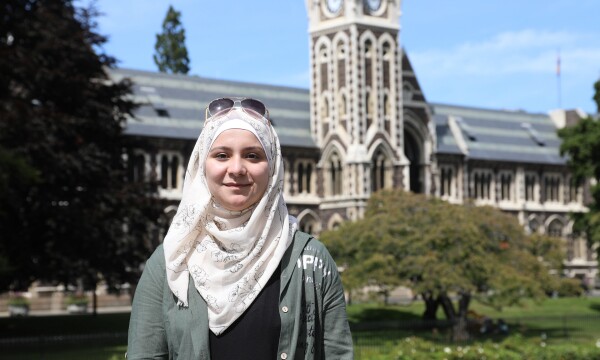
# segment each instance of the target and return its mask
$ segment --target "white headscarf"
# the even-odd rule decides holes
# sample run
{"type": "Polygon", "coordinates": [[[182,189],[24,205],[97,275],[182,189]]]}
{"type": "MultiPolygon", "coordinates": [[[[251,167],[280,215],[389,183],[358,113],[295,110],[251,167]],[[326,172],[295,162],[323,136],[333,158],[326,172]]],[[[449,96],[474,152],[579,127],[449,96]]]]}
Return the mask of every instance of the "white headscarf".
{"type": "Polygon", "coordinates": [[[192,152],[185,178],[181,202],[163,244],[166,261],[167,281],[180,306],[188,307],[189,274],[208,307],[209,325],[212,332],[218,335],[225,331],[251,304],[277,268],[297,229],[297,220],[289,215],[283,197],[283,164],[279,140],[273,128],[262,119],[258,119],[235,107],[226,114],[207,120],[192,152]],[[208,188],[205,173],[205,161],[214,140],[224,131],[232,128],[250,131],[258,138],[265,151],[269,166],[269,180],[267,188],[261,199],[250,208],[240,211],[230,211],[215,203],[208,188]]]}

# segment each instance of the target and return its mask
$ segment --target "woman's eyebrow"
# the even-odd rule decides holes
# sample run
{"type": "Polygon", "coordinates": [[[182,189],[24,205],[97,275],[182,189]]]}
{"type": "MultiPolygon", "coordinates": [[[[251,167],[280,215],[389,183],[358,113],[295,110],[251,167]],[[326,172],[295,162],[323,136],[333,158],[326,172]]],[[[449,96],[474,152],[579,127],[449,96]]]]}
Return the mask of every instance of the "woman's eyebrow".
{"type": "MultiPolygon", "coordinates": [[[[252,151],[265,152],[263,148],[260,146],[251,146],[240,149],[243,151],[252,151]]],[[[218,146],[211,148],[209,152],[218,151],[231,151],[232,149],[231,147],[227,146],[218,146]]]]}
{"type": "Polygon", "coordinates": [[[260,146],[252,146],[242,149],[245,151],[253,151],[264,152],[264,149],[260,146]]]}

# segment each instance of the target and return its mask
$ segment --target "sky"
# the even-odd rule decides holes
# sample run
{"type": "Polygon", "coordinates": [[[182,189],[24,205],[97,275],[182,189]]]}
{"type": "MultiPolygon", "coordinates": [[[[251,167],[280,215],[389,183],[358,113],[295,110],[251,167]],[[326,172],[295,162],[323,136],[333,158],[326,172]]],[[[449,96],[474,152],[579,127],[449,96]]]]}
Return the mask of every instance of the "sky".
{"type": "MultiPolygon", "coordinates": [[[[537,113],[545,113],[557,108],[580,109],[588,113],[598,112],[592,99],[594,82],[600,78],[600,0],[402,0],[400,41],[408,55],[426,98],[430,102],[495,109],[520,110],[537,113]],[[556,71],[560,58],[560,76],[556,71]]],[[[118,59],[118,67],[143,70],[158,71],[152,57],[156,36],[161,30],[162,22],[170,4],[180,12],[191,66],[190,75],[220,79],[289,86],[308,89],[310,85],[308,23],[305,0],[98,0],[95,5],[102,14],[97,20],[98,32],[110,38],[102,50],[118,59]]],[[[79,0],[79,6],[92,0],[79,0]]]]}

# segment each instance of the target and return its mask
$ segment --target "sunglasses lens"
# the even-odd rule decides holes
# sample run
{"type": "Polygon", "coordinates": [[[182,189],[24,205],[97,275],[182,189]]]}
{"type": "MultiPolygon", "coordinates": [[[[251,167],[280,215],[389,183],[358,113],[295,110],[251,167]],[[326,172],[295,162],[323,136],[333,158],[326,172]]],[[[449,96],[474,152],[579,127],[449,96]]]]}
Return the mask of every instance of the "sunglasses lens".
{"type": "Polygon", "coordinates": [[[241,104],[243,108],[252,110],[262,116],[264,116],[266,112],[266,108],[265,105],[261,102],[257,100],[248,98],[241,101],[241,104]]]}
{"type": "Polygon", "coordinates": [[[208,107],[209,115],[213,116],[221,111],[232,108],[234,106],[234,102],[232,99],[223,98],[219,99],[218,99],[211,102],[208,107]]]}

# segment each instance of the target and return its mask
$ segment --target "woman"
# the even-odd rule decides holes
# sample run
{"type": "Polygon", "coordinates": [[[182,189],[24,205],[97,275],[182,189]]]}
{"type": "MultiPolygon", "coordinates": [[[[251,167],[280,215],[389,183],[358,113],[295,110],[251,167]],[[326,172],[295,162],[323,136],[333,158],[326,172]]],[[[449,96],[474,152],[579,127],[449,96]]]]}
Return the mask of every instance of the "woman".
{"type": "Polygon", "coordinates": [[[163,244],[158,247],[147,263],[134,297],[128,337],[128,359],[352,359],[352,341],[347,319],[343,291],[335,263],[323,245],[309,235],[298,230],[295,218],[289,216],[283,197],[283,165],[279,140],[268,118],[268,111],[262,103],[254,99],[225,98],[212,101],[206,110],[206,122],[192,153],[185,178],[182,199],[163,244]]]}

